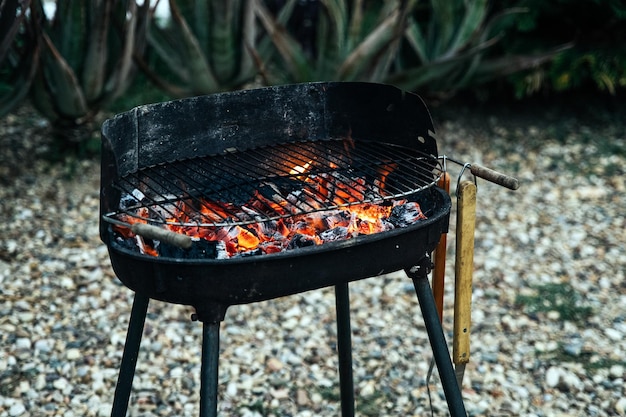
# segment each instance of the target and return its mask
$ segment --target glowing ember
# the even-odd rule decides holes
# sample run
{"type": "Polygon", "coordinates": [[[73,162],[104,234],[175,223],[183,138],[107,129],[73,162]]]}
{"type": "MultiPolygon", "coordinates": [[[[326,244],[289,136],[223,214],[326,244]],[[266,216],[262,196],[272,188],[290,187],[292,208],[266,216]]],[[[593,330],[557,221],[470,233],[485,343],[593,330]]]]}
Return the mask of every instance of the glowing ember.
{"type": "MultiPolygon", "coordinates": [[[[290,174],[296,176],[301,187],[284,195],[274,183],[262,183],[246,204],[238,205],[229,202],[183,199],[171,204],[165,209],[161,206],[135,208],[137,216],[125,215],[120,220],[126,223],[146,222],[151,213],[161,213],[166,209],[167,228],[171,231],[191,236],[196,246],[201,245],[201,257],[221,258],[272,253],[365,235],[383,232],[399,227],[404,227],[426,218],[418,203],[402,199],[385,201],[379,204],[358,202],[365,200],[372,189],[362,177],[350,178],[337,172],[307,175],[309,163],[294,167],[290,174]],[[329,202],[340,207],[332,209],[324,209],[329,202]],[[209,226],[208,222],[219,222],[220,226],[209,226]]],[[[132,241],[141,253],[156,256],[186,256],[182,248],[173,252],[163,243],[136,236],[126,227],[114,226],[120,240],[132,241]]],[[[379,180],[375,182],[376,192],[380,192],[384,187],[385,180],[393,166],[381,167],[379,180]]]]}

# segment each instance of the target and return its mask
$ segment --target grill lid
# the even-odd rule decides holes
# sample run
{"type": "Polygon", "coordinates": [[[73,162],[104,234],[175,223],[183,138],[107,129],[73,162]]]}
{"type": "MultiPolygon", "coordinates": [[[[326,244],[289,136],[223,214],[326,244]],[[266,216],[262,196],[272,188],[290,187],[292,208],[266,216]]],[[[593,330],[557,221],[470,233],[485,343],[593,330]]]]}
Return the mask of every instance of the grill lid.
{"type": "Polygon", "coordinates": [[[292,142],[244,150],[228,149],[222,154],[195,158],[152,166],[121,177],[113,184],[121,193],[119,210],[103,214],[103,220],[112,223],[127,223],[128,216],[157,225],[213,227],[251,224],[366,203],[378,204],[410,195],[435,185],[442,172],[440,162],[435,155],[428,155],[411,148],[382,142],[354,141],[350,139],[330,139],[326,140],[292,142]]]}

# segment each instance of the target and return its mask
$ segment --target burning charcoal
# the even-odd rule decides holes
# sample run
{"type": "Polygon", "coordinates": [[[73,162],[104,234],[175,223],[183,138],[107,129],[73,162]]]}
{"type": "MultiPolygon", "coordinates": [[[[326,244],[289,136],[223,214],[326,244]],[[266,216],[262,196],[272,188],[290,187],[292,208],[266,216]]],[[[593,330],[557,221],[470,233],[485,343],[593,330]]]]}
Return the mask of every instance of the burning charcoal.
{"type": "Polygon", "coordinates": [[[225,259],[229,258],[229,255],[225,243],[221,241],[216,241],[216,250],[217,256],[216,254],[216,259],[225,259]]]}
{"type": "MultiPolygon", "coordinates": [[[[268,186],[275,191],[270,195],[274,195],[278,194],[282,197],[287,195],[292,192],[301,188],[301,183],[294,181],[290,178],[277,177],[273,178],[271,183],[267,181],[260,185],[259,189],[265,186],[268,186]]],[[[263,193],[266,197],[270,198],[270,196],[263,193]]]]}
{"type": "Polygon", "coordinates": [[[292,192],[287,195],[286,200],[293,205],[297,204],[299,201],[301,197],[302,192],[301,190],[297,190],[292,192]]]}
{"type": "Polygon", "coordinates": [[[134,238],[131,237],[127,238],[119,236],[116,237],[116,242],[121,248],[133,251],[134,252],[140,252],[140,249],[137,244],[134,238]]]}
{"type": "Polygon", "coordinates": [[[320,238],[325,242],[328,242],[346,239],[350,237],[349,232],[347,227],[340,226],[330,229],[324,231],[319,234],[320,238]]]}
{"type": "Polygon", "coordinates": [[[254,230],[257,236],[263,241],[281,241],[289,234],[289,230],[286,226],[282,220],[271,220],[273,221],[268,221],[249,225],[250,228],[254,230]]]}
{"type": "Polygon", "coordinates": [[[292,238],[288,244],[288,249],[301,248],[301,247],[314,246],[316,243],[313,237],[306,235],[299,234],[295,234],[292,238]]]}
{"type": "Polygon", "coordinates": [[[408,203],[396,206],[392,208],[388,221],[397,227],[406,227],[414,223],[419,220],[426,219],[426,216],[422,212],[420,207],[418,203],[412,202],[408,202],[408,203]]]}
{"type": "Polygon", "coordinates": [[[387,231],[395,229],[395,225],[392,223],[387,219],[380,219],[380,224],[381,232],[387,231]]]}
{"type": "Polygon", "coordinates": [[[264,242],[259,245],[259,247],[263,252],[264,253],[268,254],[281,252],[283,249],[278,242],[267,241],[269,242],[264,242]]]}
{"type": "Polygon", "coordinates": [[[328,216],[324,217],[324,222],[329,230],[338,226],[345,226],[349,225],[352,219],[351,213],[347,210],[336,210],[328,212],[328,216]]]}
{"type": "Polygon", "coordinates": [[[268,182],[267,182],[260,185],[259,186],[256,191],[261,195],[267,199],[273,202],[275,194],[276,195],[281,195],[281,192],[275,184],[268,182]]]}
{"type": "Polygon", "coordinates": [[[262,255],[263,253],[263,251],[259,248],[241,252],[233,257],[245,257],[258,255],[262,255]]]}
{"type": "Polygon", "coordinates": [[[162,242],[158,246],[158,250],[159,256],[171,258],[184,259],[218,259],[219,252],[218,245],[224,242],[210,241],[203,239],[192,239],[192,245],[189,249],[185,249],[162,242]]]}
{"type": "Polygon", "coordinates": [[[145,196],[139,189],[135,189],[129,194],[125,194],[121,197],[119,205],[120,205],[120,209],[125,210],[135,206],[143,200],[145,196]]]}
{"type": "Polygon", "coordinates": [[[265,214],[274,215],[277,213],[282,214],[286,213],[286,208],[290,206],[289,202],[272,183],[267,184],[262,184],[259,189],[255,191],[254,196],[248,203],[251,208],[265,214]]]}

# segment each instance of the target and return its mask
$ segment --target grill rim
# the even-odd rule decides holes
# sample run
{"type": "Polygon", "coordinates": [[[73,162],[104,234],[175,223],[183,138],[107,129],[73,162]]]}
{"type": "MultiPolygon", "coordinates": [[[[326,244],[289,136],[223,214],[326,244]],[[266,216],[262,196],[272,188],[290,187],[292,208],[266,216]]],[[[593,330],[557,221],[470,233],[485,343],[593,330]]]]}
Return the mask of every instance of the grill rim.
{"type": "MultiPolygon", "coordinates": [[[[399,145],[377,141],[371,141],[359,139],[354,143],[368,143],[380,146],[379,155],[368,154],[372,149],[359,150],[361,155],[366,154],[373,165],[372,169],[377,169],[385,165],[405,162],[408,166],[399,167],[400,172],[409,171],[419,165],[414,174],[414,178],[419,178],[411,186],[397,192],[387,195],[383,192],[378,192],[375,198],[367,198],[357,201],[338,204],[333,201],[325,201],[323,207],[309,209],[285,214],[258,212],[258,218],[232,220],[229,218],[213,222],[193,222],[169,221],[161,216],[159,220],[157,210],[174,214],[164,207],[189,200],[198,202],[202,205],[203,196],[187,195],[180,195],[176,198],[155,200],[155,198],[165,196],[155,191],[148,202],[143,203],[138,201],[126,210],[122,208],[100,215],[104,221],[113,224],[124,225],[123,217],[128,216],[154,225],[199,228],[225,227],[240,226],[291,218],[296,216],[333,210],[339,210],[362,204],[376,204],[406,198],[433,187],[443,174],[444,168],[441,159],[436,156],[423,154],[418,150],[399,145]],[[406,151],[407,154],[393,160],[385,161],[383,152],[390,152],[398,147],[400,152],[406,151]],[[136,211],[144,207],[149,213],[157,213],[154,217],[141,215],[136,211]],[[408,152],[416,152],[409,156],[415,159],[407,162],[408,152]],[[375,161],[374,156],[381,158],[375,161]],[[433,176],[426,179],[426,175],[433,176]]],[[[161,167],[165,170],[178,170],[176,166],[172,168],[172,163],[165,163],[154,167],[147,167],[137,172],[131,173],[113,182],[113,187],[129,195],[132,194],[119,183],[124,180],[131,186],[132,178],[136,179],[135,190],[139,186],[142,180],[136,178],[145,170],[152,170],[161,167]],[[125,179],[132,176],[131,180],[125,179]]],[[[293,151],[299,151],[302,144],[306,145],[325,146],[325,142],[332,142],[339,143],[343,138],[325,139],[297,142],[298,147],[293,151]]],[[[243,182],[231,185],[242,187],[253,185],[253,181],[266,182],[269,177],[249,178],[247,183],[243,182]]],[[[308,175],[320,175],[319,171],[301,174],[295,173],[289,176],[308,175]]],[[[299,199],[297,204],[292,204],[294,208],[301,209],[297,205],[303,203],[308,206],[308,201],[299,199]]],[[[152,175],[147,181],[162,185],[164,181],[159,183],[152,175]]],[[[344,169],[352,169],[352,165],[345,165],[338,173],[342,175],[344,169]]],[[[263,152],[272,151],[271,144],[262,149],[263,152]]],[[[254,148],[240,152],[245,157],[247,152],[256,150],[254,148]]],[[[303,191],[306,186],[302,181],[298,190],[303,191]]],[[[197,179],[191,179],[186,182],[191,185],[197,179]]],[[[180,186],[178,190],[182,193],[187,192],[180,186]]],[[[197,159],[210,159],[214,156],[208,156],[197,159]]],[[[175,164],[184,164],[186,161],[176,161],[175,164]]],[[[276,175],[277,177],[291,179],[287,176],[276,175]]],[[[290,167],[286,165],[281,169],[285,171],[290,167]]],[[[175,184],[176,178],[167,180],[175,184]]],[[[206,200],[210,203],[219,200],[206,200]]],[[[159,171],[156,176],[163,176],[159,171]]],[[[329,148],[323,149],[327,151],[333,151],[329,148]]],[[[235,217],[242,212],[238,211],[235,217]]],[[[339,181],[345,185],[349,184],[339,181]]],[[[205,214],[200,216],[206,218],[205,214]]],[[[370,183],[368,187],[374,185],[370,183]]]]}

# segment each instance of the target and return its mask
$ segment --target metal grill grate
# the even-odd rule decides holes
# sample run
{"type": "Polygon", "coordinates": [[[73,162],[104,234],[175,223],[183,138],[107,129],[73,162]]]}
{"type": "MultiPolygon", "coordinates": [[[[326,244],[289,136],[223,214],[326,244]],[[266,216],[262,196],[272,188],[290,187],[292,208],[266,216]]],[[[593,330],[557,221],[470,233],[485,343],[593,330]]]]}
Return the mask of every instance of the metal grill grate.
{"type": "Polygon", "coordinates": [[[440,162],[435,156],[423,154],[416,150],[389,143],[340,140],[307,141],[275,145],[243,151],[232,150],[225,154],[202,157],[150,167],[128,175],[118,180],[115,185],[121,192],[119,211],[105,214],[103,219],[112,223],[125,222],[126,215],[149,223],[179,226],[212,227],[260,222],[365,203],[379,203],[404,197],[430,187],[436,183],[442,172],[440,162]]]}

